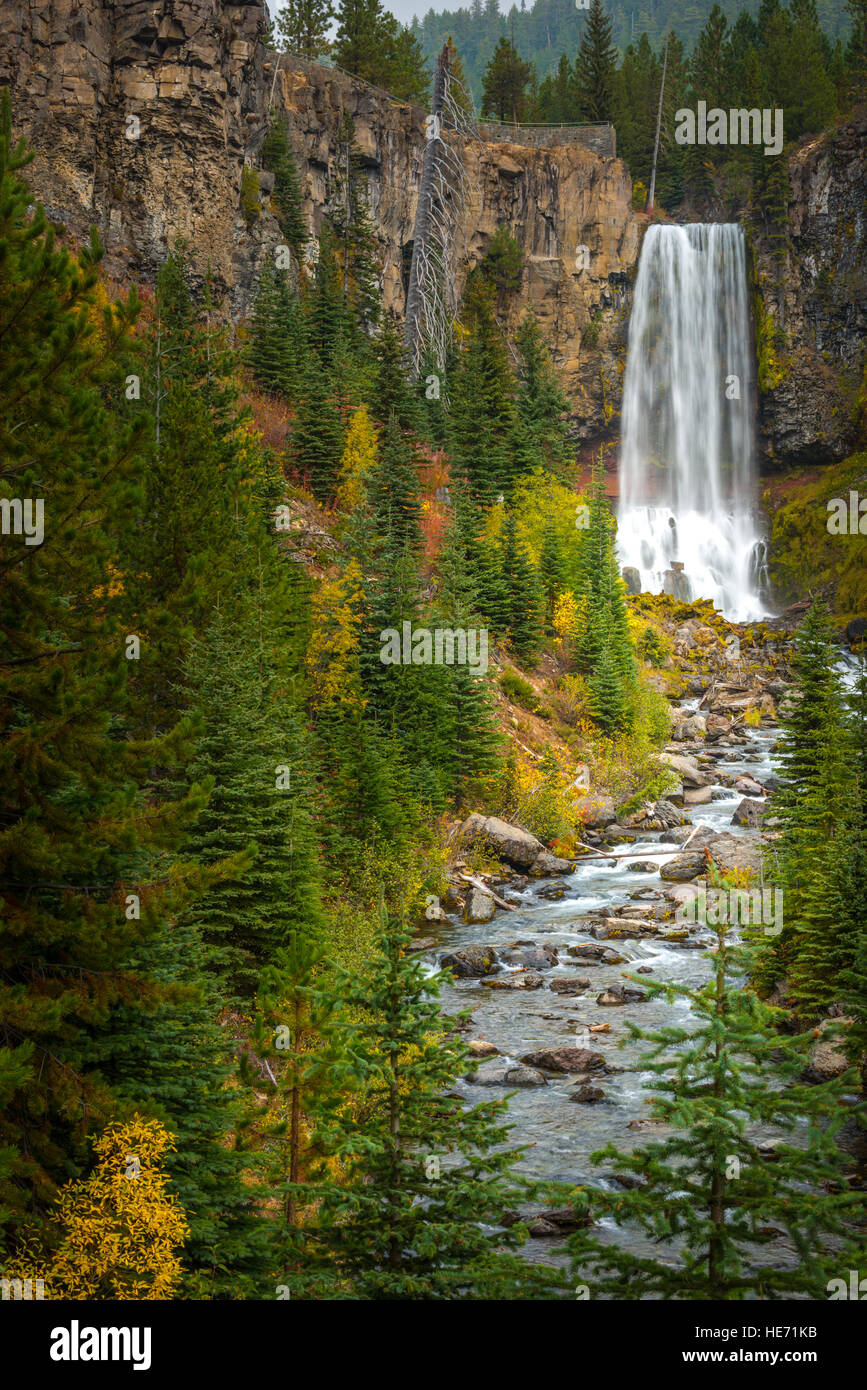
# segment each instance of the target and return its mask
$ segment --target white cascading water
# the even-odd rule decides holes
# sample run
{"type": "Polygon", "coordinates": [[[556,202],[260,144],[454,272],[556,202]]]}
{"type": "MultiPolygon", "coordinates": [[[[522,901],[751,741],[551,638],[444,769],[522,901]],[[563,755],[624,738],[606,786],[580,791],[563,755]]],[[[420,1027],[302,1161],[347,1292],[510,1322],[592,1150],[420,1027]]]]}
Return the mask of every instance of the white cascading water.
{"type": "Polygon", "coordinates": [[[630,323],[623,399],[618,542],[621,564],[639,570],[642,591],[668,591],[693,598],[708,598],[732,621],[752,621],[768,613],[761,596],[765,549],[758,525],[754,411],[754,373],[744,239],[738,224],[694,224],[685,226],[653,225],[647,230],[642,249],[630,323]]]}

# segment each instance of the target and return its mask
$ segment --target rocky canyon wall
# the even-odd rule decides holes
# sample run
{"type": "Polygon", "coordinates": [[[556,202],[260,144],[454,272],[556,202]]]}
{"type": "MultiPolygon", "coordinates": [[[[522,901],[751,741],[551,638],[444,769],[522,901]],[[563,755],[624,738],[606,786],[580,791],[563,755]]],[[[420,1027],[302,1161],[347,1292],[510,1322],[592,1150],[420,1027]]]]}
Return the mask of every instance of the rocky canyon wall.
{"type": "Polygon", "coordinates": [[[766,315],[765,334],[774,347],[760,404],[760,436],[765,469],[829,464],[845,457],[857,443],[856,410],[864,375],[867,338],[867,115],[863,112],[827,134],[803,140],[788,158],[791,195],[784,259],[776,260],[766,239],[759,236],[757,261],[766,315]]]}
{"type": "MultiPolygon", "coordinates": [[[[174,238],[184,236],[199,274],[209,271],[233,318],[244,315],[264,264],[282,239],[264,193],[252,224],[241,210],[241,176],[245,161],[258,167],[270,103],[285,112],[299,166],[308,223],[317,235],[329,202],[343,112],[351,114],[366,170],[382,268],[384,307],[400,316],[404,309],[406,259],[411,242],[425,140],[424,109],[402,103],[340,71],[283,57],[277,65],[262,43],[264,12],[260,0],[232,4],[219,0],[52,0],[0,0],[0,82],[12,88],[14,126],[36,152],[28,178],[51,218],[80,239],[92,223],[100,229],[109,273],[150,283],[174,238]]],[[[631,180],[621,160],[568,139],[543,147],[511,143],[498,131],[496,139],[473,141],[463,148],[469,189],[463,240],[466,255],[457,280],[482,256],[498,223],[509,225],[524,253],[523,284],[502,310],[511,328],[528,304],[536,310],[573,409],[576,438],[590,440],[611,431],[616,422],[624,354],[628,273],[638,253],[638,224],[631,208],[631,180]]],[[[588,145],[612,149],[596,132],[588,145]]]]}
{"type": "MultiPolygon", "coordinates": [[[[240,207],[244,162],[258,169],[270,103],[285,112],[297,158],[309,227],[317,235],[329,203],[344,111],[351,115],[365,165],[382,269],[381,292],[386,309],[401,316],[425,139],[424,112],[334,69],[268,54],[262,40],[265,16],[261,0],[0,0],[0,83],[12,89],[14,126],[36,152],[28,177],[51,218],[79,240],[93,223],[100,229],[109,273],[149,285],[174,238],[185,237],[199,275],[209,274],[233,319],[244,316],[264,265],[281,241],[263,175],[258,209],[252,220],[240,207]]],[[[603,130],[580,144],[567,132],[551,132],[549,144],[515,143],[482,127],[484,138],[463,147],[469,188],[458,282],[483,255],[498,223],[510,227],[524,256],[522,287],[500,307],[511,330],[528,304],[536,311],[571,405],[575,442],[588,445],[617,434],[632,278],[645,219],[632,211],[630,175],[603,130]]],[[[801,145],[790,157],[791,204],[786,259],[781,265],[760,235],[754,245],[766,335],[774,347],[760,405],[763,454],[769,468],[841,458],[851,445],[853,404],[862,365],[866,303],[864,120],[801,145]]]]}

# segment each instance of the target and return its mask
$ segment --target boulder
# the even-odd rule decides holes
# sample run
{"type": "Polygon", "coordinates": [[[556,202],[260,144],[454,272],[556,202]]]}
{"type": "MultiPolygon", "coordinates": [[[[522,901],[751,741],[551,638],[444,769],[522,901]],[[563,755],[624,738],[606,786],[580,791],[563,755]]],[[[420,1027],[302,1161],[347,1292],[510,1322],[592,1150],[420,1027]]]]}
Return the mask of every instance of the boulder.
{"type": "Polygon", "coordinates": [[[530,866],[529,871],[530,877],[543,877],[573,872],[576,862],[558,857],[547,850],[541,850],[530,866]]]}
{"type": "Polygon", "coordinates": [[[407,948],[408,953],[426,952],[432,949],[436,946],[435,938],[429,936],[413,938],[407,948]]]}
{"type": "Polygon", "coordinates": [[[761,802],[744,797],[733,813],[731,824],[741,826],[745,826],[753,828],[757,827],[770,808],[761,802]]]}
{"type": "Polygon", "coordinates": [[[550,969],[558,964],[558,954],[556,948],[548,944],[534,945],[520,947],[520,963],[531,970],[539,970],[550,969]]]}
{"type": "Polygon", "coordinates": [[[529,971],[520,970],[506,973],[490,978],[484,978],[481,983],[487,987],[499,990],[523,990],[527,991],[542,988],[544,984],[544,979],[539,973],[529,971]]]}
{"type": "Polygon", "coordinates": [[[842,1075],[849,1066],[844,1049],[845,1038],[839,1034],[829,1037],[822,1036],[832,1024],[848,1026],[852,1020],[848,1018],[843,1019],[823,1020],[818,1027],[819,1038],[810,1051],[808,1065],[803,1074],[804,1079],[817,1084],[831,1080],[842,1075]]]}
{"type": "Polygon", "coordinates": [[[537,1218],[528,1227],[530,1236],[538,1238],[557,1236],[561,1234],[559,1227],[550,1222],[537,1218]]]}
{"type": "Polygon", "coordinates": [[[867,634],[867,618],[861,616],[853,619],[848,623],[845,631],[846,637],[850,645],[853,646],[863,643],[867,634]]]}
{"type": "Polygon", "coordinates": [[[611,948],[595,943],[580,943],[567,947],[567,954],[585,964],[594,965],[617,965],[625,962],[627,958],[611,948]]]}
{"type": "Polygon", "coordinates": [[[605,1098],[605,1093],[601,1088],[588,1085],[582,1085],[569,1096],[570,1101],[578,1103],[595,1103],[605,1098]]]}
{"type": "Polygon", "coordinates": [[[464,913],[464,920],[468,923],[484,923],[490,921],[495,914],[496,906],[492,894],[471,884],[467,897],[464,913]]]}
{"type": "Polygon", "coordinates": [[[641,579],[639,570],[635,567],[631,566],[624,566],[621,571],[627,594],[632,595],[637,595],[641,593],[641,579]]]}
{"type": "Polygon", "coordinates": [[[495,817],[485,817],[473,813],[461,826],[459,834],[462,841],[471,843],[482,842],[493,854],[518,868],[529,869],[545,850],[541,842],[529,832],[495,817]]]}
{"type": "Polygon", "coordinates": [[[710,853],[718,869],[725,874],[738,870],[751,870],[758,873],[761,863],[761,848],[758,839],[749,835],[736,836],[728,833],[722,833],[712,839],[709,846],[710,853]]]}
{"type": "Polygon", "coordinates": [[[609,918],[593,924],[590,934],[598,941],[634,939],[656,933],[656,923],[650,923],[646,921],[624,920],[609,918]]]}
{"type": "Polygon", "coordinates": [[[601,1006],[620,1006],[625,1004],[645,1001],[648,996],[643,990],[627,987],[618,983],[611,985],[608,989],[597,996],[596,1003],[601,1006]]]}
{"type": "Polygon", "coordinates": [[[664,752],[658,755],[659,760],[667,765],[682,781],[685,788],[696,788],[708,785],[713,779],[701,771],[696,761],[684,755],[668,752],[664,752]]]}
{"type": "Polygon", "coordinates": [[[603,1070],[606,1066],[604,1055],[587,1048],[563,1047],[541,1050],[524,1056],[520,1060],[527,1065],[559,1073],[589,1072],[603,1070]]]}
{"type": "Polygon", "coordinates": [[[494,946],[475,946],[471,945],[445,955],[440,959],[440,964],[443,969],[450,968],[455,976],[462,978],[471,977],[481,977],[491,975],[500,970],[494,946]]]}
{"type": "Polygon", "coordinates": [[[708,804],[714,799],[712,789],[710,785],[693,788],[685,788],[683,797],[685,805],[689,806],[704,805],[708,804]]]}
{"type": "Polygon", "coordinates": [[[723,716],[715,713],[711,713],[706,717],[705,732],[706,740],[713,742],[725,736],[730,732],[731,726],[731,721],[723,716]]]}
{"type": "Polygon", "coordinates": [[[566,995],[578,995],[591,985],[588,977],[575,976],[577,977],[560,977],[550,981],[550,989],[557,994],[566,995]]]}
{"type": "Polygon", "coordinates": [[[493,1044],[486,1040],[482,1039],[473,1039],[468,1044],[468,1050],[471,1057],[490,1057],[499,1055],[498,1050],[493,1044]]]}
{"type": "Polygon", "coordinates": [[[658,819],[664,828],[681,827],[684,819],[682,812],[666,799],[660,799],[654,805],[654,818],[658,819]]]}
{"type": "Polygon", "coordinates": [[[661,866],[659,875],[666,880],[676,882],[687,882],[695,878],[704,871],[706,861],[703,853],[687,853],[675,856],[670,862],[661,866]]]}
{"type": "Polygon", "coordinates": [[[735,788],[745,796],[754,797],[759,797],[763,795],[762,787],[754,780],[747,776],[740,776],[735,783],[735,788]]]}
{"type": "Polygon", "coordinates": [[[677,844],[682,844],[689,839],[693,829],[689,825],[685,825],[667,831],[663,837],[667,841],[677,844]]]}
{"type": "Polygon", "coordinates": [[[655,873],[658,869],[658,864],[651,860],[644,859],[631,862],[626,865],[628,871],[636,872],[655,873]]]}
{"type": "Polygon", "coordinates": [[[489,1086],[501,1086],[509,1088],[529,1088],[548,1085],[545,1076],[537,1069],[503,1058],[486,1062],[475,1071],[467,1073],[465,1079],[476,1085],[489,1086]]]}
{"type": "Polygon", "coordinates": [[[583,1228],[590,1224],[590,1218],[586,1215],[577,1213],[573,1207],[567,1206],[562,1208],[545,1210],[541,1214],[541,1219],[553,1225],[561,1232],[569,1232],[583,1228]]]}
{"type": "Polygon", "coordinates": [[[704,737],[706,733],[707,717],[696,713],[686,719],[677,721],[674,726],[672,736],[675,741],[687,741],[704,737]]]}

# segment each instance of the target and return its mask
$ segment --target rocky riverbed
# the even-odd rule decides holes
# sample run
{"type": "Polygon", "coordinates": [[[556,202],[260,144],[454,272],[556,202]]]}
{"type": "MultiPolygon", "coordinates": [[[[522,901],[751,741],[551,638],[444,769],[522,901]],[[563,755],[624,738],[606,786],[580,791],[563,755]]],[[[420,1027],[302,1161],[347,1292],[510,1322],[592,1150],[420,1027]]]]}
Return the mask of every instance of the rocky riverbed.
{"type": "MultiPolygon", "coordinates": [[[[461,827],[465,841],[484,836],[503,858],[503,873],[490,876],[487,885],[506,907],[499,907],[480,879],[466,884],[459,858],[448,913],[420,945],[431,968],[448,965],[454,979],[442,990],[445,1012],[473,1009],[466,1033],[477,1068],[460,1083],[469,1101],[490,1097],[492,1088],[515,1092],[509,1103],[514,1143],[528,1147],[521,1168],[531,1176],[576,1185],[588,1182],[614,1186],[618,1181],[590,1163],[590,1154],[610,1141],[629,1149],[657,1126],[648,1117],[648,1079],[638,1062],[644,1045],[633,1041],[621,1048],[627,1018],[647,1028],[689,1020],[688,1003],[649,997],[641,986],[644,978],[698,986],[708,977],[708,928],[674,921],[683,886],[705,881],[709,853],[721,869],[760,866],[760,819],[772,825],[773,748],[778,732],[772,727],[731,731],[714,744],[672,744],[668,756],[683,779],[682,797],[692,788],[708,791],[700,804],[660,802],[618,821],[602,798],[587,837],[595,841],[593,857],[552,867],[540,859],[541,847],[517,828],[475,816],[461,827]]],[[[533,1257],[549,1260],[565,1228],[563,1214],[539,1210],[532,1211],[533,1257]]],[[[643,1237],[611,1227],[607,1237],[643,1249],[643,1237]]],[[[695,699],[680,707],[684,721],[695,716],[695,699]]],[[[789,1258],[782,1241],[778,1259],[789,1258]]],[[[770,1143],[774,1134],[756,1136],[770,1143]]]]}

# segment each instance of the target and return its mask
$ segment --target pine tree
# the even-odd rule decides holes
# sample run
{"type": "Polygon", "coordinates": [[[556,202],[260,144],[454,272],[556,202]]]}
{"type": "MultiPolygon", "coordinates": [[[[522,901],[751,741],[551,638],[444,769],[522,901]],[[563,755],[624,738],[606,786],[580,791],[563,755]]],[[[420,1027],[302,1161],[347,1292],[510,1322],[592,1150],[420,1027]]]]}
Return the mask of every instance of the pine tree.
{"type": "Polygon", "coordinates": [[[583,1229],[570,1238],[573,1277],[586,1282],[593,1296],[731,1300],[802,1295],[826,1299],[828,1277],[837,1274],[841,1258],[823,1243],[828,1234],[852,1240],[860,1195],[826,1189],[839,1186],[845,1161],[833,1140],[848,1114],[842,1098],[849,1077],[811,1086],[798,1081],[814,1036],[777,1032],[784,1012],[769,1008],[743,987],[744,951],[731,945],[727,926],[718,926],[713,978],[699,991],[677,985],[649,986],[653,993],[689,1001],[697,1026],[668,1026],[649,1033],[628,1024],[631,1035],[654,1044],[641,1060],[642,1067],[654,1074],[652,1116],[671,1128],[671,1134],[626,1153],[609,1144],[592,1159],[632,1178],[629,1191],[583,1190],[578,1203],[584,1214],[636,1225],[665,1253],[664,1261],[604,1242],[583,1229]],[[798,1258],[793,1267],[761,1258],[761,1250],[777,1232],[784,1231],[798,1258]],[[794,1143],[776,1145],[773,1163],[762,1151],[759,1136],[768,1126],[793,1133],[794,1143]]]}
{"type": "Polygon", "coordinates": [[[206,615],[233,547],[243,506],[244,472],[238,437],[249,416],[240,405],[236,356],[227,347],[224,329],[212,327],[208,296],[203,312],[194,302],[190,288],[191,268],[186,247],[180,242],[160,268],[149,335],[147,371],[141,375],[141,400],[131,405],[152,427],[143,492],[125,546],[123,600],[134,632],[142,633],[141,656],[129,678],[140,725],[148,731],[162,730],[174,723],[183,707],[182,673],[189,637],[206,615]]]}
{"type": "Polygon", "coordinates": [[[337,12],[338,25],[333,48],[334,60],[340,67],[369,82],[377,82],[380,77],[380,68],[382,60],[382,34],[384,14],[380,0],[339,0],[337,12]]]}
{"type": "Polygon", "coordinates": [[[511,510],[506,513],[500,544],[500,564],[503,586],[503,593],[508,632],[516,654],[520,660],[526,664],[532,661],[535,656],[541,636],[542,620],[540,586],[535,566],[525,544],[518,535],[515,514],[511,510]]]}
{"type": "MultiPolygon", "coordinates": [[[[820,867],[826,876],[821,887],[827,892],[828,861],[823,857],[837,827],[838,804],[843,784],[842,749],[839,731],[843,722],[844,706],[829,615],[824,605],[817,602],[810,607],[793,642],[792,667],[795,689],[780,714],[781,732],[777,752],[780,786],[773,799],[780,830],[769,851],[775,882],[784,891],[785,921],[781,935],[762,945],[756,976],[762,990],[770,990],[777,979],[795,966],[804,1003],[811,1007],[817,1004],[808,972],[796,968],[806,942],[811,942],[809,954],[814,964],[828,925],[824,917],[825,901],[815,898],[815,874],[820,867]]],[[[822,991],[830,984],[823,970],[822,991]]]]}
{"type": "Polygon", "coordinates": [[[550,468],[563,466],[566,454],[566,428],[562,418],[568,409],[568,402],[559,387],[535,317],[528,312],[522,319],[516,337],[516,344],[521,357],[517,403],[518,415],[529,434],[532,445],[539,459],[550,468]]]}
{"type": "Polygon", "coordinates": [[[553,617],[556,600],[567,588],[566,560],[557,530],[550,521],[544,528],[540,552],[539,565],[541,583],[544,594],[545,614],[545,629],[548,634],[553,633],[553,617]]]}
{"type": "Polygon", "coordinates": [[[328,29],[335,12],[330,0],[286,0],[277,19],[277,29],[283,41],[283,51],[300,56],[308,60],[314,60],[329,51],[328,29]]]}
{"type": "Polygon", "coordinates": [[[373,417],[378,424],[385,426],[393,414],[401,430],[414,434],[421,432],[422,415],[417,398],[410,384],[407,354],[394,319],[388,316],[383,320],[378,337],[373,341],[374,370],[370,393],[370,404],[373,417]]]}
{"type": "Polygon", "coordinates": [[[532,64],[523,61],[508,39],[501,37],[485,71],[483,82],[483,91],[481,113],[482,117],[495,116],[501,121],[511,121],[518,122],[524,119],[526,107],[526,88],[533,72],[532,64]]]}
{"type": "Polygon", "coordinates": [[[299,389],[299,397],[290,438],[290,452],[293,465],[311,488],[316,499],[322,503],[329,503],[334,496],[340,463],[345,445],[344,426],[334,400],[329,376],[324,372],[317,356],[310,354],[299,389]]]}
{"type": "Polygon", "coordinates": [[[181,755],[189,729],[167,727],[162,741],[134,740],[128,688],[131,648],[123,587],[129,567],[130,519],[138,516],[146,427],[127,392],[144,371],[131,337],[140,306],[134,294],[119,302],[108,300],[97,280],[102,251],[95,233],[76,257],[60,247],[21,175],[29,160],[22,142],[13,145],[8,91],[0,101],[0,490],[16,522],[15,499],[21,504],[20,527],[0,536],[0,581],[3,615],[0,643],[0,771],[4,790],[0,835],[0,1019],[0,1209],[5,1230],[14,1232],[29,1214],[39,1225],[60,1184],[79,1176],[89,1161],[88,1131],[109,1119],[115,1101],[94,1059],[95,1045],[123,1000],[136,1001],[140,985],[123,967],[130,945],[151,940],[182,899],[181,891],[152,875],[152,846],[171,856],[202,795],[144,804],[150,766],[181,755]]]}
{"type": "Polygon", "coordinates": [[[338,259],[334,231],[327,222],[323,226],[319,241],[319,252],[312,283],[305,296],[309,343],[316,353],[321,364],[327,371],[333,367],[344,342],[352,337],[342,273],[338,259]]]}
{"type": "Polygon", "coordinates": [[[306,325],[298,297],[290,284],[288,272],[268,265],[264,270],[253,304],[244,359],[259,386],[265,391],[289,397],[295,397],[303,376],[306,347],[306,325]]]}
{"type": "Polygon", "coordinates": [[[581,554],[576,597],[578,608],[578,628],[573,644],[579,667],[589,675],[596,716],[607,729],[623,729],[629,726],[631,696],[637,676],[624,592],[615,550],[616,524],[606,497],[603,459],[601,451],[594,462],[589,505],[589,526],[581,532],[581,554]]]}
{"type": "Polygon", "coordinates": [[[467,484],[474,499],[487,504],[501,491],[505,494],[510,490],[517,472],[514,455],[518,416],[515,401],[515,381],[510,371],[503,335],[494,320],[491,289],[478,281],[469,291],[466,302],[470,329],[467,344],[459,355],[456,368],[451,377],[451,407],[449,451],[454,474],[467,484]]]}
{"type": "Polygon", "coordinates": [[[411,447],[403,438],[395,416],[391,415],[385,427],[377,457],[370,475],[369,494],[378,530],[394,539],[399,549],[418,550],[420,543],[421,494],[411,447]]]}
{"type": "Polygon", "coordinates": [[[341,1165],[342,1180],[315,1184],[321,1211],[309,1262],[296,1278],[301,1287],[321,1276],[314,1252],[327,1250],[344,1296],[363,1299],[472,1299],[545,1296],[563,1287],[562,1277],[543,1266],[529,1266],[513,1253],[526,1234],[523,1226],[500,1227],[501,1213],[524,1195],[511,1171],[519,1154],[503,1146],[508,1132],[501,1122],[504,1101],[487,1102],[468,1110],[452,1086],[468,1065],[464,1045],[445,1032],[436,1001],[437,984],[406,949],[410,936],[401,922],[384,914],[371,961],[362,978],[346,977],[341,991],[347,1008],[348,1058],[340,1079],[349,1090],[339,1104],[319,1113],[318,1139],[332,1163],[341,1165]]]}
{"type": "MultiPolygon", "coordinates": [[[[274,172],[273,202],[277,209],[279,224],[284,235],[299,260],[309,239],[309,235],[304,218],[297,165],[292,150],[285,116],[277,116],[273,109],[263,145],[262,160],[264,169],[274,172]]],[[[318,0],[290,0],[294,4],[301,4],[306,8],[327,8],[318,0]]],[[[287,21],[292,11],[284,9],[280,16],[281,27],[287,21]]]]}
{"type": "Polygon", "coordinates": [[[612,44],[612,25],[601,0],[592,0],[582,35],[580,48],[576,58],[576,83],[581,116],[589,121],[603,122],[612,120],[614,107],[614,76],[616,68],[616,50],[612,44]]]}
{"type": "Polygon", "coordinates": [[[846,942],[848,960],[839,977],[840,997],[844,1008],[854,1021],[846,1036],[849,1059],[861,1069],[862,1095],[867,1095],[867,674],[862,670],[850,703],[851,768],[852,782],[845,827],[838,839],[838,855],[834,885],[835,894],[841,917],[841,928],[846,942]]]}
{"type": "MultiPolygon", "coordinates": [[[[208,864],[250,853],[254,867],[225,878],[196,910],[193,917],[225,979],[224,994],[247,1002],[254,998],[263,972],[289,952],[295,939],[318,931],[321,918],[315,844],[311,820],[308,774],[309,756],[305,735],[282,680],[272,644],[280,594],[262,577],[262,590],[225,595],[204,635],[194,642],[190,660],[190,686],[205,724],[191,766],[192,776],[214,780],[210,799],[190,838],[190,858],[208,864]]],[[[260,576],[267,576],[267,555],[255,557],[260,576]]]]}

